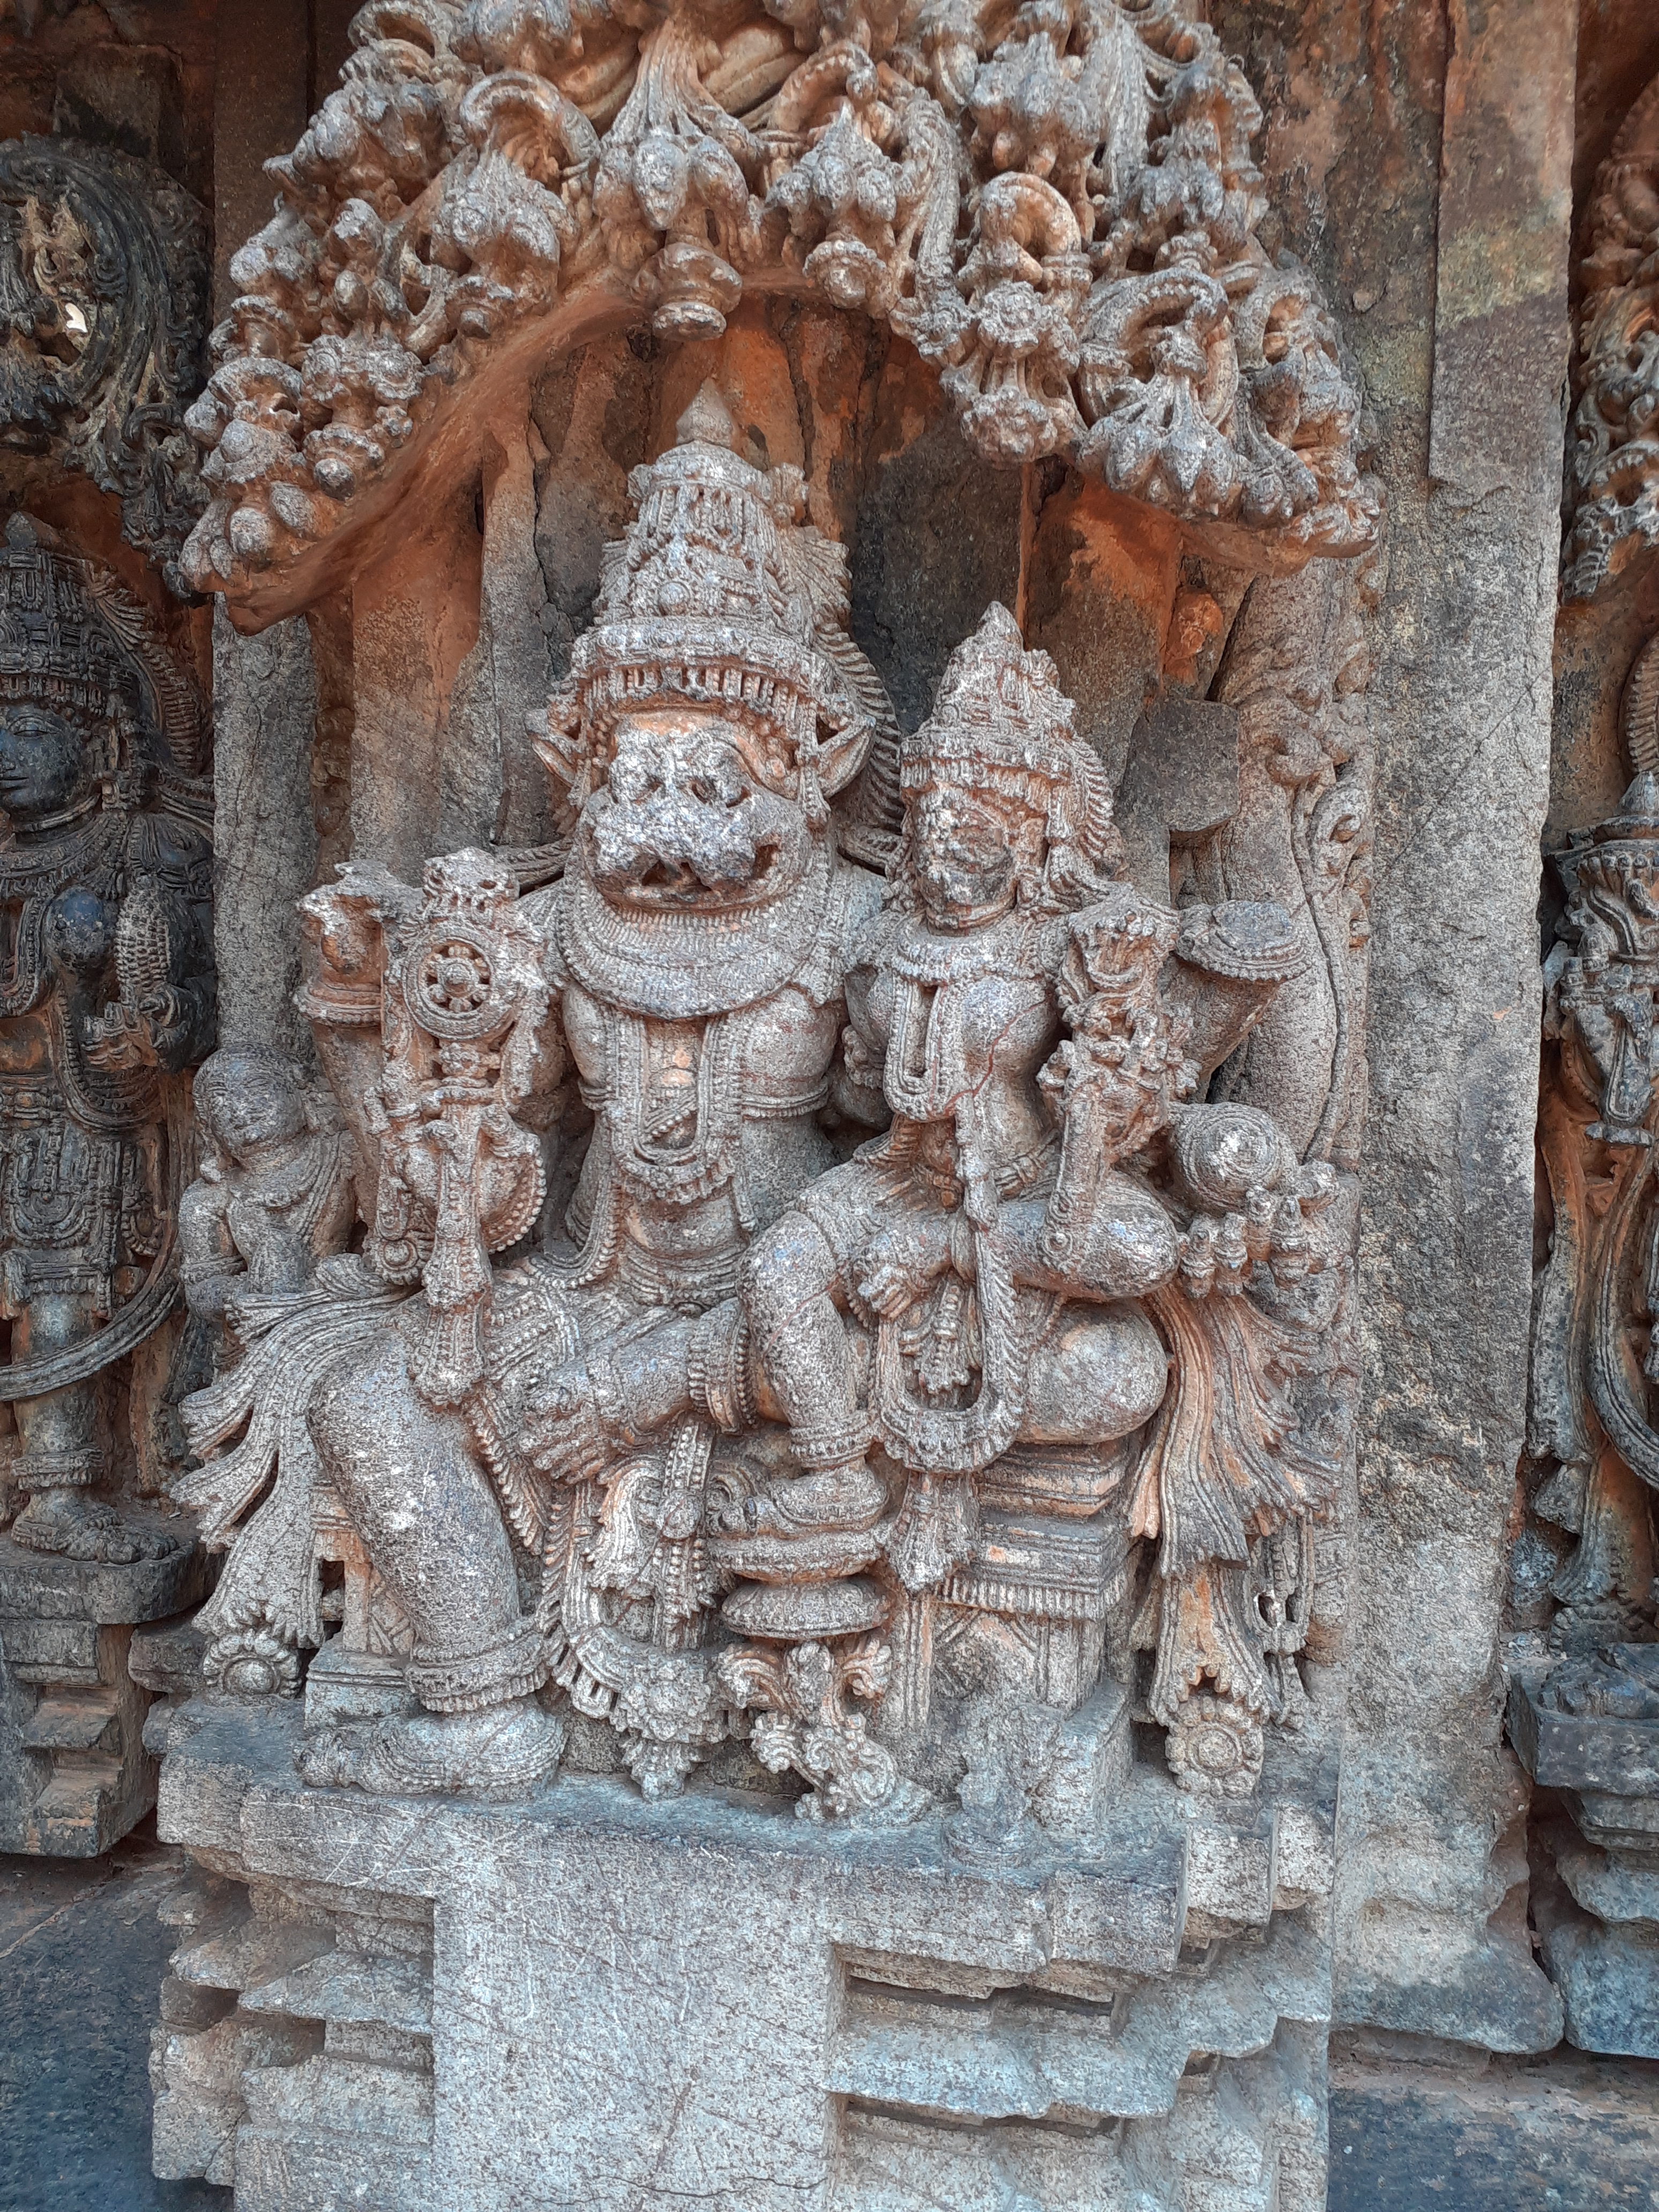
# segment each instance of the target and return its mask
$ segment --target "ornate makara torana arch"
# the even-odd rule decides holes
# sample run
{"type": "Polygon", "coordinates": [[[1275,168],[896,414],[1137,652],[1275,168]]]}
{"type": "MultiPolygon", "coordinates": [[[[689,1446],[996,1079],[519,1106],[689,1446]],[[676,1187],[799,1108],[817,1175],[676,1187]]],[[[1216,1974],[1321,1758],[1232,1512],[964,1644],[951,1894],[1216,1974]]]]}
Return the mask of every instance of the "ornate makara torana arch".
{"type": "MultiPolygon", "coordinates": [[[[301,903],[317,1079],[252,1049],[220,1054],[198,1079],[206,1170],[185,1207],[191,1307],[225,1323],[225,1358],[183,1416],[201,1462],[176,1486],[229,1558],[201,1621],[210,1690],[180,1728],[174,1832],[234,1880],[258,1830],[255,1912],[343,1932],[404,1995],[353,2065],[430,2071],[434,1990],[459,1999],[410,2172],[465,2197],[524,2154],[559,2202],[666,2203],[694,2185],[750,2208],[861,2203],[848,2161],[888,2129],[937,2202],[962,2201],[939,2113],[1064,2116],[1068,2133],[1007,2139],[1010,2188],[1045,2206],[1254,2168],[1264,2202],[1322,2202],[1322,2025],[1328,2018],[1337,1729],[1313,1670],[1338,1658],[1356,1382],[1352,1262],[1362,1100],[1369,761],[1358,710],[1374,496],[1356,460],[1358,396],[1312,278],[1260,246],[1255,100],[1211,32],[1168,4],[560,5],[554,0],[386,0],[360,13],[347,76],[283,161],[276,217],[232,262],[238,290],[192,421],[211,497],[183,565],[249,631],[422,557],[421,520],[479,469],[477,430],[560,351],[648,322],[665,353],[720,335],[768,292],[883,324],[933,372],[984,474],[1050,458],[1163,517],[1193,556],[1191,672],[1136,728],[1117,796],[1055,666],[1000,603],[967,611],[920,727],[901,722],[850,626],[848,550],[714,381],[687,390],[631,470],[582,628],[534,725],[558,836],[546,848],[359,849],[301,903]],[[599,1952],[557,1934],[603,1901],[684,1984],[665,2037],[609,1967],[602,2123],[566,2121],[590,2086],[538,2039],[497,2148],[484,2075],[522,2047],[456,1942],[560,2014],[599,1952]],[[882,1990],[981,1996],[1009,1984],[1079,2022],[1079,2067],[1042,2087],[886,2033],[882,1990]],[[658,2045],[708,2069],[720,2130],[659,2106],[658,2045]],[[239,1759],[241,1843],[218,1851],[193,1777],[239,1759]],[[605,1783],[547,1790],[562,1759],[605,1783]]],[[[159,2054],[158,2154],[187,2172],[210,2100],[238,2157],[319,2158],[336,2045],[269,2112],[190,2025],[159,2054]]],[[[331,1966],[263,2007],[357,2003],[331,1966]]]]}
{"type": "Polygon", "coordinates": [[[1255,234],[1267,204],[1250,148],[1261,113],[1239,70],[1172,0],[1073,0],[1015,8],[1004,0],[652,6],[644,0],[377,0],[357,15],[348,71],[289,158],[273,163],[279,211],[231,264],[238,295],[214,342],[219,366],[191,415],[214,498],[187,556],[194,587],[224,592],[255,621],[302,603],[426,465],[441,467],[447,431],[504,379],[585,334],[647,314],[664,338],[710,337],[745,292],[798,291],[882,319],[935,365],[975,448],[1000,464],[1060,453],[1120,492],[1169,511],[1237,566],[1282,574],[1316,554],[1353,556],[1372,541],[1376,509],[1355,464],[1358,398],[1316,283],[1291,256],[1271,259],[1255,234]]]}

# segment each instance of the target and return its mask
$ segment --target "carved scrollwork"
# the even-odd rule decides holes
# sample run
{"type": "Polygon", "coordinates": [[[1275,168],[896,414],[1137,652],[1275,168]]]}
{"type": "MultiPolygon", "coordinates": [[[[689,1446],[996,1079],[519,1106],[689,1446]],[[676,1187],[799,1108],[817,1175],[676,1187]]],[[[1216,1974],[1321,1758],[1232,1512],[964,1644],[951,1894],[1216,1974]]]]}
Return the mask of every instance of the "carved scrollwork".
{"type": "Polygon", "coordinates": [[[1638,1632],[1646,1619],[1652,1551],[1641,1486],[1659,1489],[1659,1437],[1650,1397],[1659,1359],[1651,1338],[1659,1292],[1656,1258],[1655,1126],[1659,1118],[1652,1047],[1659,954],[1659,640],[1642,653],[1626,686],[1623,730],[1635,776],[1614,816],[1570,842],[1555,861],[1569,899],[1546,966],[1545,1040],[1556,1048],[1547,1074],[1540,1142],[1553,1205],[1553,1232],[1534,1315],[1529,1449],[1551,1472],[1535,1499],[1539,1515],[1580,1538],[1551,1585],[1563,1608],[1550,1632],[1559,1644],[1638,1632]]]}
{"type": "Polygon", "coordinates": [[[1358,401],[1312,277],[1257,241],[1265,202],[1249,149],[1261,111],[1212,32],[1165,1],[1060,0],[1011,8],[963,0],[902,0],[862,10],[781,0],[743,9],[423,0],[362,10],[344,80],[276,173],[283,192],[276,216],[231,264],[239,294],[214,342],[218,368],[191,418],[214,498],[186,559],[198,587],[283,598],[282,574],[353,521],[353,503],[395,483],[467,384],[530,338],[644,311],[665,337],[715,337],[746,289],[814,288],[836,305],[881,316],[936,365],[975,447],[1002,464],[1063,453],[1124,494],[1166,508],[1247,567],[1291,570],[1316,553],[1353,554],[1374,537],[1376,502],[1354,465],[1358,401]]]}
{"type": "Polygon", "coordinates": [[[167,176],[120,154],[61,139],[23,138],[0,145],[0,293],[7,319],[0,346],[0,442],[82,474],[120,500],[125,538],[160,567],[175,592],[187,591],[178,564],[181,546],[206,501],[183,412],[201,384],[207,298],[205,221],[200,207],[167,176]]]}
{"type": "Polygon", "coordinates": [[[1654,81],[1633,106],[1595,181],[1581,269],[1584,291],[1577,320],[1576,407],[1570,436],[1567,485],[1568,532],[1563,552],[1563,592],[1568,599],[1589,599],[1638,552],[1659,542],[1659,80],[1654,81]]]}

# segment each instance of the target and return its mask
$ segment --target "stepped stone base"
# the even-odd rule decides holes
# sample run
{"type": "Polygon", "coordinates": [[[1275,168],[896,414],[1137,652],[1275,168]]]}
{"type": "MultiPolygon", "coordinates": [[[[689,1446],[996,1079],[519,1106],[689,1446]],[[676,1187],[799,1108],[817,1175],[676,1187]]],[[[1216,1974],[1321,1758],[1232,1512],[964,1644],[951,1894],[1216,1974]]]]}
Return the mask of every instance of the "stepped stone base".
{"type": "Polygon", "coordinates": [[[156,1802],[157,1761],[143,1741],[154,1689],[134,1674],[132,1646],[139,1625],[161,1621],[202,1601],[210,1586],[210,1563],[198,1548],[124,1566],[82,1562],[30,1552],[0,1535],[0,1850],[69,1856],[97,1856],[130,1831],[156,1802]]]}
{"type": "Polygon", "coordinates": [[[1057,1853],[1040,1834],[1019,1863],[963,1858],[937,1814],[896,1830],[848,1832],[798,1820],[787,1797],[713,1784],[653,1807],[617,1777],[568,1774],[523,1805],[380,1798],[301,1787],[292,1765],[304,1717],[298,1702],[237,1705],[198,1698],[172,1715],[158,1820],[163,1837],[186,1845],[196,1879],[169,1909],[181,1929],[154,2045],[155,2172],[234,2184],[237,2212],[321,2212],[324,2207],[665,2212],[691,2202],[727,2212],[1323,2212],[1334,1757],[1318,1740],[1275,1747],[1260,1800],[1222,1814],[1204,1811],[1143,1765],[1114,1791],[1090,1849],[1057,1853]]]}
{"type": "Polygon", "coordinates": [[[1542,1963],[1564,2000],[1565,2041],[1584,2051],[1659,2061],[1659,1722],[1560,1711],[1540,1703],[1540,1680],[1521,1674],[1512,1683],[1509,1704],[1509,1732],[1522,1761],[1540,1787],[1559,1794],[1535,1805],[1531,1856],[1530,1911],[1542,1963]]]}
{"type": "Polygon", "coordinates": [[[1564,2047],[1531,2057],[1498,2057],[1425,2038],[1361,2031],[1333,2039],[1330,2057],[1330,2212],[1650,2212],[1659,2160],[1659,2065],[1638,2060],[1595,2059],[1564,2047]]]}

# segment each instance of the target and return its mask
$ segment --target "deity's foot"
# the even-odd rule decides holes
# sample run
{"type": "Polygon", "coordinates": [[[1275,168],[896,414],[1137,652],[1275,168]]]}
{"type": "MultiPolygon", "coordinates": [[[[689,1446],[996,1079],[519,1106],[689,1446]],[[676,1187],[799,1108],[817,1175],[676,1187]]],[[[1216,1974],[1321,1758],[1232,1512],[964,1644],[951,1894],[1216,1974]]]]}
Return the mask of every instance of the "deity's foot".
{"type": "Polygon", "coordinates": [[[11,1527],[12,1540],[27,1548],[82,1562],[107,1565],[128,1565],[170,1557],[184,1547],[164,1529],[137,1528],[124,1520],[117,1508],[76,1486],[37,1490],[11,1527]]]}
{"type": "Polygon", "coordinates": [[[886,1488],[862,1461],[852,1464],[795,1477],[776,1493],[753,1495],[726,1509],[717,1519],[717,1534],[732,1537],[762,1535],[795,1540],[831,1534],[862,1532],[879,1520],[888,1504],[886,1488]]]}
{"type": "Polygon", "coordinates": [[[475,1713],[446,1715],[431,1713],[357,1723],[317,1732],[295,1754],[301,1780],[313,1787],[356,1788],[393,1795],[465,1795],[495,1798],[520,1797],[553,1776],[564,1747],[568,1727],[562,1719],[546,1713],[532,1698],[521,1698],[475,1713]]]}

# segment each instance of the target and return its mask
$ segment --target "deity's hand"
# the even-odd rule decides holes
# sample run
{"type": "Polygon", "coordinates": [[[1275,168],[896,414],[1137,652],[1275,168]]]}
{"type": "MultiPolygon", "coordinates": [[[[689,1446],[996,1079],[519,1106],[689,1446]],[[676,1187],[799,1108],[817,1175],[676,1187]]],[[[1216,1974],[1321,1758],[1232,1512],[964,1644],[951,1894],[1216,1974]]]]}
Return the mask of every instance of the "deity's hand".
{"type": "Polygon", "coordinates": [[[864,1254],[857,1286],[859,1297],[882,1318],[891,1319],[918,1300],[932,1282],[952,1265],[954,1214],[941,1212],[899,1222],[880,1234],[864,1254]]]}
{"type": "Polygon", "coordinates": [[[114,1071],[128,1071],[156,1065],[149,1022],[136,1011],[115,1003],[107,1004],[101,1016],[92,1016],[86,1026],[85,1051],[88,1060],[100,1068],[114,1071]]]}
{"type": "Polygon", "coordinates": [[[586,1480],[600,1476],[620,1458],[692,1410],[690,1376],[692,1323],[672,1311],[655,1325],[589,1347],[586,1358],[567,1362],[527,1393],[525,1431],[532,1462],[556,1479],[586,1480]]]}
{"type": "Polygon", "coordinates": [[[605,1428],[594,1386],[586,1364],[579,1359],[566,1364],[526,1395],[522,1436],[525,1449],[532,1465],[556,1480],[580,1480],[595,1478],[608,1455],[605,1428]]]}
{"type": "Polygon", "coordinates": [[[1326,1257],[1307,1227],[1304,1204],[1316,1201],[1255,1186],[1247,1193],[1243,1211],[1197,1214],[1181,1242],[1180,1273],[1189,1295],[1200,1297],[1214,1291],[1233,1296],[1248,1287],[1257,1266],[1266,1266],[1278,1288],[1287,1289],[1323,1269],[1326,1257]]]}
{"type": "Polygon", "coordinates": [[[195,1008],[191,1001],[171,986],[162,986],[140,1000],[138,1011],[141,1020],[146,1024],[155,1063],[167,1068],[177,1066],[191,1044],[195,1008]]]}
{"type": "Polygon", "coordinates": [[[248,1335],[247,1321],[250,1306],[259,1302],[262,1294],[257,1291],[250,1277],[244,1273],[231,1279],[222,1295],[222,1313],[227,1330],[240,1341],[248,1335]]]}
{"type": "Polygon", "coordinates": [[[90,1062],[103,1068],[123,1070],[149,1066],[173,1070],[183,1065],[191,1046],[194,1009],[185,997],[170,986],[163,986],[133,1006],[125,1002],[112,1002],[87,1024],[86,1053],[90,1062]]]}

